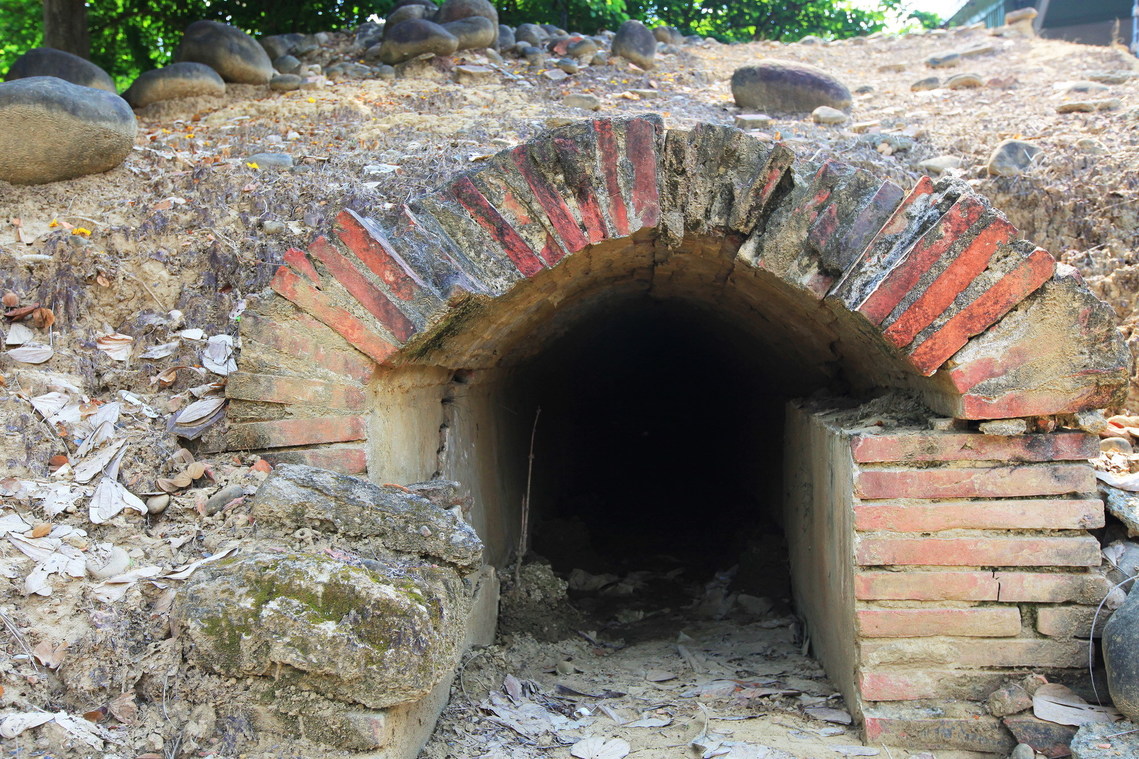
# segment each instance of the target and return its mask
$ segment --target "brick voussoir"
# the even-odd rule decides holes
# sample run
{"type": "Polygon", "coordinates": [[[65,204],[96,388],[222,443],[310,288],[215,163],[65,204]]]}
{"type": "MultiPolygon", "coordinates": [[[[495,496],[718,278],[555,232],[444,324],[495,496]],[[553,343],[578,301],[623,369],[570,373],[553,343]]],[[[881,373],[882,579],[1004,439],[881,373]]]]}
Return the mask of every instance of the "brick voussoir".
{"type": "Polygon", "coordinates": [[[366,403],[366,393],[362,387],[349,385],[343,385],[302,377],[257,374],[240,371],[229,375],[226,387],[226,398],[281,404],[301,404],[353,411],[363,410],[366,403]]]}
{"type": "MultiPolygon", "coordinates": [[[[469,176],[476,191],[482,195],[492,208],[493,213],[488,215],[492,221],[500,217],[503,221],[525,244],[543,267],[552,267],[561,261],[567,253],[558,240],[545,210],[535,197],[532,190],[521,175],[512,159],[512,153],[507,152],[493,158],[485,169],[469,176]]],[[[518,248],[520,256],[528,258],[525,264],[532,271],[533,263],[526,255],[524,249],[518,248]]]]}
{"type": "Polygon", "coordinates": [[[468,212],[474,220],[480,224],[502,249],[523,276],[529,278],[544,270],[545,266],[537,254],[510,223],[501,215],[493,204],[482,194],[469,177],[461,177],[450,186],[451,192],[458,201],[468,212]]]}
{"type": "Polygon", "coordinates": [[[231,425],[225,434],[228,450],[253,450],[302,446],[365,440],[367,426],[365,416],[334,416],[330,417],[278,420],[240,423],[231,425]]]}
{"type": "Polygon", "coordinates": [[[997,500],[962,500],[938,502],[892,501],[874,501],[857,503],[854,510],[854,527],[859,532],[888,531],[906,533],[939,532],[958,529],[1009,530],[1073,530],[1096,529],[1104,526],[1105,514],[1103,502],[1097,498],[1079,499],[1008,499],[997,500]]]}
{"type": "Polygon", "coordinates": [[[447,188],[412,202],[410,208],[422,233],[434,239],[441,252],[451,259],[490,295],[501,295],[523,277],[509,258],[447,188]]]}
{"type": "Polygon", "coordinates": [[[397,346],[378,335],[351,313],[333,304],[326,295],[301,279],[299,275],[282,265],[277,271],[270,283],[272,289],[338,333],[354,347],[378,363],[383,364],[396,352],[397,346]]]}
{"type": "Polygon", "coordinates": [[[949,498],[981,498],[1062,495],[1072,493],[1081,494],[1094,492],[1096,487],[1092,468],[1086,464],[1060,462],[1027,464],[1015,466],[969,467],[934,467],[922,469],[896,468],[863,469],[856,475],[855,496],[862,499],[887,499],[910,498],[934,500],[949,498]]]}
{"type": "Polygon", "coordinates": [[[862,566],[927,566],[1010,567],[1039,566],[1090,567],[1101,565],[1099,542],[1092,536],[1066,537],[916,537],[861,533],[857,539],[855,553],[856,562],[862,566]]]}
{"type": "Polygon", "coordinates": [[[842,244],[850,225],[873,199],[881,187],[881,182],[866,171],[855,169],[838,183],[808,231],[807,242],[815,250],[824,269],[836,276],[841,276],[861,251],[846,249],[842,244]]]}
{"type": "Polygon", "coordinates": [[[606,211],[610,206],[598,160],[597,136],[589,122],[571,125],[557,130],[549,137],[557,162],[557,168],[576,205],[589,242],[594,244],[614,236],[613,222],[607,218],[606,211]]]}
{"type": "Polygon", "coordinates": [[[661,200],[660,179],[658,170],[660,150],[664,132],[663,123],[658,116],[633,118],[624,123],[626,157],[632,167],[630,206],[633,212],[634,229],[657,227],[661,217],[661,200]]]}
{"type": "Polygon", "coordinates": [[[345,210],[338,215],[336,221],[336,234],[352,254],[385,286],[388,293],[401,301],[416,301],[426,298],[437,300],[438,296],[426,282],[393,247],[390,242],[374,223],[351,210],[345,210]]]}
{"type": "Polygon", "coordinates": [[[850,255],[842,257],[844,274],[853,263],[857,256],[869,243],[889,220],[904,199],[906,194],[902,188],[890,181],[882,183],[854,218],[849,221],[840,243],[840,249],[851,251],[850,255]]]}
{"type": "Polygon", "coordinates": [[[627,236],[630,232],[629,215],[629,208],[620,178],[619,169],[622,146],[618,146],[618,141],[613,120],[600,119],[589,122],[596,134],[599,167],[603,178],[609,204],[608,213],[615,235],[619,237],[627,236]]]}
{"type": "MultiPolygon", "coordinates": [[[[744,176],[733,194],[734,198],[727,224],[728,229],[743,234],[751,234],[765,213],[769,211],[769,204],[774,196],[776,190],[787,175],[795,156],[793,152],[780,142],[771,147],[758,171],[751,176],[744,176]]],[[[740,138],[753,141],[758,148],[763,148],[763,144],[745,135],[740,138]]]]}
{"type": "Polygon", "coordinates": [[[305,251],[295,248],[288,248],[283,255],[283,259],[285,263],[298,273],[306,277],[311,283],[319,288],[321,284],[319,275],[305,251]]]}
{"type": "Polygon", "coordinates": [[[887,434],[858,434],[851,439],[852,452],[856,463],[919,462],[982,460],[1028,462],[1041,462],[1065,460],[1085,460],[1099,456],[1098,438],[1085,433],[1069,432],[1007,436],[990,435],[968,432],[900,432],[887,434]]]}
{"type": "Polygon", "coordinates": [[[561,192],[539,167],[539,163],[547,165],[556,159],[551,149],[548,154],[541,143],[530,143],[511,150],[510,156],[522,179],[543,211],[555,238],[569,255],[586,247],[590,242],[581,222],[567,203],[565,192],[561,192]]]}

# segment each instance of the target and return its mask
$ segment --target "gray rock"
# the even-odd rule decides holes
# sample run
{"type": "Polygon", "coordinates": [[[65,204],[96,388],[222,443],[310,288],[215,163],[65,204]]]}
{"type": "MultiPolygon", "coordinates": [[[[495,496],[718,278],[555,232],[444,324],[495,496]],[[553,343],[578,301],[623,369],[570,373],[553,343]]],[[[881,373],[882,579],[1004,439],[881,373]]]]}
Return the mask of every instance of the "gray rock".
{"type": "Polygon", "coordinates": [[[650,70],[653,66],[657,47],[656,40],[651,31],[640,21],[630,20],[623,23],[618,29],[611,46],[612,55],[618,55],[645,70],[650,70]]]}
{"type": "Polygon", "coordinates": [[[806,35],[797,41],[798,44],[807,45],[820,45],[825,42],[822,38],[816,35],[806,35]]]}
{"type": "Polygon", "coordinates": [[[574,58],[590,58],[600,51],[600,49],[597,42],[589,38],[585,38],[571,43],[567,46],[566,51],[568,55],[574,58]]]}
{"type": "Polygon", "coordinates": [[[426,53],[437,55],[450,55],[458,49],[459,40],[440,25],[421,19],[409,19],[392,28],[382,45],[379,55],[381,61],[390,65],[404,62],[426,53]]]}
{"type": "Polygon", "coordinates": [[[1139,536],[1139,494],[1117,488],[1101,483],[1100,492],[1106,495],[1105,506],[1108,512],[1122,523],[1127,528],[1128,536],[1133,537],[1139,536]]]}
{"type": "Polygon", "coordinates": [[[1139,725],[1132,717],[1131,721],[1122,721],[1111,723],[1089,723],[1080,727],[1070,746],[1072,759],[1132,759],[1139,756],[1139,725]]]}
{"type": "Polygon", "coordinates": [[[258,42],[265,50],[271,61],[286,55],[293,54],[296,49],[304,39],[305,35],[294,33],[289,34],[271,35],[259,38],[258,42]]]}
{"type": "Polygon", "coordinates": [[[1100,452],[1112,452],[1128,454],[1133,453],[1133,446],[1128,438],[1118,437],[1109,437],[1100,440],[1100,452]]]}
{"type": "Polygon", "coordinates": [[[474,15],[439,24],[444,29],[458,40],[457,50],[477,49],[494,47],[497,41],[498,28],[496,23],[482,16],[474,15]]]}
{"type": "Polygon", "coordinates": [[[565,37],[569,36],[567,31],[555,25],[549,24],[539,24],[540,28],[550,37],[565,37]]]}
{"type": "Polygon", "coordinates": [[[590,60],[590,66],[602,66],[607,65],[610,61],[609,55],[604,51],[599,51],[592,56],[590,60]]]}
{"type": "Polygon", "coordinates": [[[47,47],[40,47],[29,50],[15,60],[5,76],[5,81],[13,81],[18,79],[31,77],[52,76],[77,85],[105,90],[117,94],[117,89],[111,77],[97,65],[73,54],[47,47]]]}
{"type": "Polygon", "coordinates": [[[294,74],[298,72],[301,66],[301,61],[292,55],[287,54],[272,61],[273,65],[277,72],[284,74],[294,74]]]}
{"type": "MultiPolygon", "coordinates": [[[[205,515],[213,515],[220,511],[229,503],[236,499],[246,495],[245,488],[237,484],[231,484],[223,488],[208,498],[203,508],[205,515]]],[[[246,160],[252,160],[260,156],[270,155],[268,154],[257,154],[259,155],[246,160]]]]}
{"type": "Polygon", "coordinates": [[[493,4],[487,0],[447,0],[439,9],[435,22],[442,24],[461,19],[473,17],[481,17],[490,20],[494,25],[496,35],[499,21],[497,12],[493,4]]]}
{"type": "Polygon", "coordinates": [[[983,81],[980,76],[974,73],[963,73],[952,76],[945,83],[946,88],[953,90],[979,88],[983,86],[983,81]]]}
{"type": "Polygon", "coordinates": [[[555,66],[568,74],[576,74],[580,70],[580,66],[575,60],[568,58],[564,58],[556,61],[555,66]]]}
{"type": "Polygon", "coordinates": [[[1005,14],[1005,24],[1010,26],[1023,21],[1031,21],[1038,16],[1038,11],[1034,8],[1028,7],[1011,11],[1005,14]]]}
{"type": "Polygon", "coordinates": [[[294,164],[294,160],[291,155],[285,153],[269,152],[260,152],[249,156],[244,160],[248,163],[256,163],[259,169],[277,169],[279,170],[292,168],[294,164]]]}
{"type": "Polygon", "coordinates": [[[1091,94],[1107,92],[1110,88],[1106,85],[1095,81],[1069,81],[1055,84],[1053,88],[1061,93],[1068,94],[1076,93],[1081,94],[1091,94]]]}
{"type": "Polygon", "coordinates": [[[497,43],[498,49],[503,50],[507,50],[513,47],[516,43],[516,39],[512,28],[504,24],[499,24],[498,38],[497,43]]]}
{"type": "Polygon", "coordinates": [[[931,55],[925,59],[926,65],[932,68],[944,68],[958,65],[961,58],[960,54],[956,52],[951,52],[947,53],[931,55]]]}
{"type": "Polygon", "coordinates": [[[811,118],[816,123],[828,125],[837,125],[845,123],[849,118],[843,111],[827,106],[820,106],[812,111],[811,118]]]}
{"type": "Polygon", "coordinates": [[[301,89],[304,83],[304,79],[300,76],[295,74],[277,74],[272,77],[269,85],[271,90],[283,92],[292,91],[301,89]]]}
{"type": "Polygon", "coordinates": [[[740,114],[734,117],[734,127],[744,130],[763,129],[770,127],[773,123],[773,119],[769,116],[765,114],[740,114]]]}
{"type": "Polygon", "coordinates": [[[464,84],[475,84],[493,80],[497,78],[497,72],[493,69],[487,66],[473,65],[464,65],[456,66],[454,70],[454,76],[457,83],[464,84]]]}
{"type": "Polygon", "coordinates": [[[435,10],[429,10],[426,6],[419,4],[410,4],[396,8],[390,12],[386,18],[382,33],[377,41],[381,41],[389,36],[390,30],[402,22],[415,19],[425,19],[429,21],[434,20],[435,10]]]}
{"type": "Polygon", "coordinates": [[[389,550],[451,564],[466,570],[477,568],[482,562],[482,545],[474,531],[450,513],[434,505],[427,499],[411,495],[395,487],[382,487],[358,478],[300,465],[279,465],[261,485],[252,501],[252,512],[260,525],[290,533],[302,527],[317,527],[323,531],[348,537],[376,538],[389,550]]]}
{"type": "Polygon", "coordinates": [[[1035,750],[1027,744],[1022,743],[1018,743],[1011,753],[1008,759],[1035,759],[1036,755],[1035,750]]]}
{"type": "Polygon", "coordinates": [[[529,45],[524,44],[518,51],[519,55],[533,65],[538,65],[545,61],[546,55],[542,49],[529,45]]]}
{"type": "Polygon", "coordinates": [[[1102,99],[1079,100],[1063,103],[1056,107],[1056,112],[1060,114],[1073,113],[1087,113],[1099,111],[1110,111],[1119,110],[1122,106],[1122,101],[1118,98],[1106,98],[1102,99]]]}
{"type": "Polygon", "coordinates": [[[1038,145],[1023,141],[1010,139],[1002,142],[996,147],[988,159],[987,170],[990,175],[1009,177],[1020,175],[1032,167],[1041,149],[1038,145]]]}
{"type": "Polygon", "coordinates": [[[514,34],[516,42],[524,42],[532,46],[541,47],[548,40],[549,36],[541,27],[535,24],[525,23],[518,26],[514,34]]]}
{"type": "Polygon", "coordinates": [[[939,175],[948,171],[960,168],[962,165],[962,161],[959,157],[950,155],[943,155],[930,158],[917,163],[916,168],[934,175],[939,175]]]}
{"type": "Polygon", "coordinates": [[[799,63],[769,59],[758,64],[737,69],[732,75],[731,88],[736,104],[744,109],[799,113],[810,112],[821,105],[841,110],[849,109],[852,99],[850,90],[834,77],[819,69],[799,63]]]}
{"type": "Polygon", "coordinates": [[[986,705],[990,714],[997,717],[1002,717],[1022,712],[1032,708],[1032,699],[1028,692],[1019,684],[1011,684],[995,690],[988,698],[986,705]]]}
{"type": "Polygon", "coordinates": [[[992,42],[980,41],[964,47],[960,48],[955,51],[961,58],[975,57],[996,52],[997,49],[992,42]]]}
{"type": "Polygon", "coordinates": [[[674,45],[679,46],[685,44],[685,39],[678,29],[672,26],[662,25],[655,27],[652,31],[655,39],[659,42],[669,45],[674,45]]]}
{"type": "Polygon", "coordinates": [[[484,54],[488,61],[500,65],[504,63],[504,59],[500,53],[494,48],[485,49],[484,54]]]}
{"type": "Polygon", "coordinates": [[[1089,72],[1086,77],[1088,80],[1108,85],[1124,84],[1132,79],[1139,78],[1139,72],[1135,72],[1126,70],[1118,70],[1114,71],[1097,71],[1089,72]]]}
{"type": "Polygon", "coordinates": [[[926,77],[911,84],[910,90],[915,92],[922,91],[927,91],[936,89],[941,86],[940,79],[936,76],[929,77],[926,77]]]}
{"type": "Polygon", "coordinates": [[[263,47],[249,35],[234,26],[213,21],[202,20],[190,24],[187,28],[175,56],[175,60],[203,63],[218,72],[225,81],[246,84],[268,84],[274,72],[270,58],[263,47]]]}
{"type": "Polygon", "coordinates": [[[55,77],[28,77],[0,84],[0,180],[22,185],[41,184],[107,171],[119,165],[131,152],[137,131],[137,123],[129,104],[119,96],[104,90],[80,86],[55,77]]]}
{"type": "Polygon", "coordinates": [[[594,111],[601,109],[601,103],[600,99],[593,95],[587,94],[572,94],[567,96],[563,100],[563,104],[568,107],[594,111]]]}
{"type": "Polygon", "coordinates": [[[154,102],[189,97],[208,96],[223,97],[226,90],[225,83],[219,74],[210,67],[200,63],[189,62],[173,63],[163,68],[142,73],[122,95],[135,108],[144,107],[154,102]]]}
{"type": "Polygon", "coordinates": [[[422,699],[451,670],[461,650],[470,604],[460,577],[453,569],[412,561],[338,560],[330,557],[297,553],[262,553],[228,558],[199,569],[178,591],[171,613],[171,624],[189,642],[187,658],[204,669],[227,677],[268,678],[277,686],[296,687],[369,708],[384,708],[422,699]]]}

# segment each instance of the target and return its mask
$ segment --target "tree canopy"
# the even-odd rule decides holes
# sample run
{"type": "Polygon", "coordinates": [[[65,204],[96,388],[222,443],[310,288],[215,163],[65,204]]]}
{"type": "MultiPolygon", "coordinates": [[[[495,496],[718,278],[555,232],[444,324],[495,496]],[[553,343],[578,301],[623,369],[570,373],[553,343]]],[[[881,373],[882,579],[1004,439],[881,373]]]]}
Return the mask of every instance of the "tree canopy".
{"type": "MultiPolygon", "coordinates": [[[[726,42],[753,39],[795,40],[810,34],[838,39],[883,30],[892,19],[911,19],[916,26],[936,26],[938,18],[902,10],[902,0],[881,0],[877,8],[858,7],[849,0],[595,0],[495,0],[503,23],[515,25],[526,22],[551,23],[569,30],[591,33],[604,28],[613,29],[631,17],[652,25],[665,24],[677,27],[682,33],[711,36],[726,42]]],[[[87,0],[90,58],[124,85],[140,72],[169,63],[186,26],[198,19],[225,21],[256,35],[333,30],[358,25],[373,15],[385,16],[396,0],[277,0],[271,3],[252,0],[87,0]]],[[[6,71],[16,57],[28,49],[43,44],[43,0],[0,0],[0,70],[6,71]]]]}

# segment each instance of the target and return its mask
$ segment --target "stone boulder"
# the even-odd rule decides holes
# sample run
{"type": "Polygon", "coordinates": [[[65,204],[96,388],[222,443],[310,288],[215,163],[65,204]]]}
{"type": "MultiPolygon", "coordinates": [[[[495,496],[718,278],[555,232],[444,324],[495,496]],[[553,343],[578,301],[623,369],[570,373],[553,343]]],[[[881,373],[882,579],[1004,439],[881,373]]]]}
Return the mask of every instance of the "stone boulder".
{"type": "Polygon", "coordinates": [[[158,69],[142,73],[122,95],[133,108],[141,108],[156,102],[173,99],[201,96],[223,96],[226,90],[224,81],[216,71],[205,64],[190,62],[180,62],[158,69]]]}
{"type": "Polygon", "coordinates": [[[393,10],[410,5],[418,5],[422,6],[428,10],[428,14],[431,18],[438,12],[439,6],[432,0],[397,0],[393,7],[393,10]]]}
{"type": "Polygon", "coordinates": [[[469,16],[440,24],[444,29],[458,40],[457,50],[492,48],[497,44],[498,27],[496,23],[482,16],[469,16]]]}
{"type": "Polygon", "coordinates": [[[514,35],[514,30],[510,27],[504,24],[499,24],[498,31],[497,46],[499,50],[506,51],[513,47],[516,43],[516,39],[514,35]]]}
{"type": "Polygon", "coordinates": [[[286,55],[293,54],[306,40],[306,35],[298,33],[288,33],[263,37],[258,39],[259,44],[263,47],[271,61],[286,55]]]}
{"type": "Polygon", "coordinates": [[[736,104],[744,110],[755,111],[799,113],[810,112],[822,105],[841,110],[848,110],[852,102],[851,94],[847,87],[831,75],[819,69],[801,63],[773,60],[766,60],[758,64],[739,68],[732,74],[731,87],[736,104]]]}
{"type": "Polygon", "coordinates": [[[313,528],[326,533],[359,539],[375,539],[388,551],[452,565],[467,572],[482,564],[482,544],[474,530],[441,506],[440,501],[450,508],[456,500],[453,485],[442,487],[437,483],[410,486],[408,491],[392,486],[379,486],[362,479],[302,465],[279,465],[262,484],[252,500],[252,514],[259,525],[289,534],[299,528],[313,528]]]}
{"type": "Polygon", "coordinates": [[[1031,168],[1041,150],[1040,146],[1020,140],[1009,139],[1002,142],[994,149],[988,160],[987,167],[988,173],[995,176],[1012,177],[1023,174],[1031,168]]]}
{"type": "Polygon", "coordinates": [[[414,19],[420,19],[433,20],[436,11],[420,4],[410,4],[396,8],[386,17],[384,27],[380,39],[386,39],[392,29],[402,22],[414,19]]]}
{"type": "Polygon", "coordinates": [[[1103,628],[1102,649],[1109,690],[1114,706],[1132,722],[1139,722],[1139,592],[1132,588],[1121,607],[1114,612],[1103,628]]]}
{"type": "Polygon", "coordinates": [[[40,47],[29,50],[15,60],[5,76],[6,82],[23,78],[49,76],[58,78],[77,85],[105,90],[117,94],[117,89],[112,79],[103,69],[91,62],[73,54],[47,47],[40,47]]]}
{"type": "Polygon", "coordinates": [[[668,45],[680,46],[686,43],[684,36],[676,27],[664,25],[654,27],[652,31],[655,39],[659,42],[668,45]]]}
{"type": "Polygon", "coordinates": [[[80,86],[55,77],[27,77],[0,84],[0,180],[22,185],[41,184],[107,171],[119,165],[132,150],[137,129],[137,123],[129,104],[119,96],[101,89],[80,86]]]}
{"type": "Polygon", "coordinates": [[[441,26],[425,19],[408,19],[386,31],[387,36],[381,44],[379,59],[384,63],[391,65],[404,62],[428,53],[436,55],[450,55],[458,49],[459,41],[456,37],[441,26]]]}
{"type": "Polygon", "coordinates": [[[628,60],[644,70],[648,70],[653,67],[657,46],[656,40],[652,32],[640,21],[630,20],[623,23],[618,29],[611,46],[611,52],[628,60]]]}
{"type": "Polygon", "coordinates": [[[328,556],[297,553],[260,553],[229,558],[200,569],[179,589],[171,613],[171,624],[188,643],[187,659],[206,670],[227,677],[266,678],[279,687],[293,687],[374,709],[413,702],[427,695],[455,666],[460,655],[471,604],[459,575],[453,569],[412,562],[344,561],[328,556]]]}
{"type": "Polygon", "coordinates": [[[435,22],[442,24],[465,18],[476,17],[483,17],[493,22],[497,32],[498,15],[494,5],[488,0],[447,0],[439,9],[435,22]]]}
{"type": "Polygon", "coordinates": [[[269,55],[256,40],[236,27],[215,21],[201,20],[190,24],[187,28],[175,56],[175,60],[201,63],[210,66],[227,82],[247,84],[267,84],[275,73],[269,55]]]}
{"type": "Polygon", "coordinates": [[[526,43],[535,47],[541,47],[549,38],[549,34],[538,25],[530,23],[525,23],[518,26],[515,32],[515,39],[517,43],[526,43]]]}

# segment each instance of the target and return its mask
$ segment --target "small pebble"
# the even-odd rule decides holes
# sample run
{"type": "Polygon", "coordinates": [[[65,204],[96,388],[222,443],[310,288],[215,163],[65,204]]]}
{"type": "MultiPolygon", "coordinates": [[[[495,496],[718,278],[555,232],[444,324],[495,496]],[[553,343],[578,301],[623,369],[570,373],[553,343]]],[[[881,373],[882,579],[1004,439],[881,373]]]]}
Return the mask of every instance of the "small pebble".
{"type": "Polygon", "coordinates": [[[563,99],[563,104],[568,107],[594,111],[601,109],[601,102],[599,98],[590,94],[575,93],[567,96],[563,99]]]}
{"type": "Polygon", "coordinates": [[[234,484],[225,487],[210,497],[205,503],[204,512],[207,516],[213,515],[220,511],[224,506],[235,499],[245,495],[245,490],[243,486],[234,484]]]}
{"type": "Polygon", "coordinates": [[[836,125],[845,123],[848,119],[847,115],[840,110],[827,106],[819,106],[811,114],[812,120],[816,123],[828,125],[836,125]]]}
{"type": "Polygon", "coordinates": [[[294,164],[294,160],[291,155],[284,153],[263,152],[250,155],[244,160],[248,164],[256,164],[257,168],[262,169],[287,169],[292,168],[294,164]]]}
{"type": "Polygon", "coordinates": [[[146,502],[146,506],[148,513],[155,515],[163,513],[169,505],[172,497],[168,494],[162,494],[149,497],[146,502]]]}

